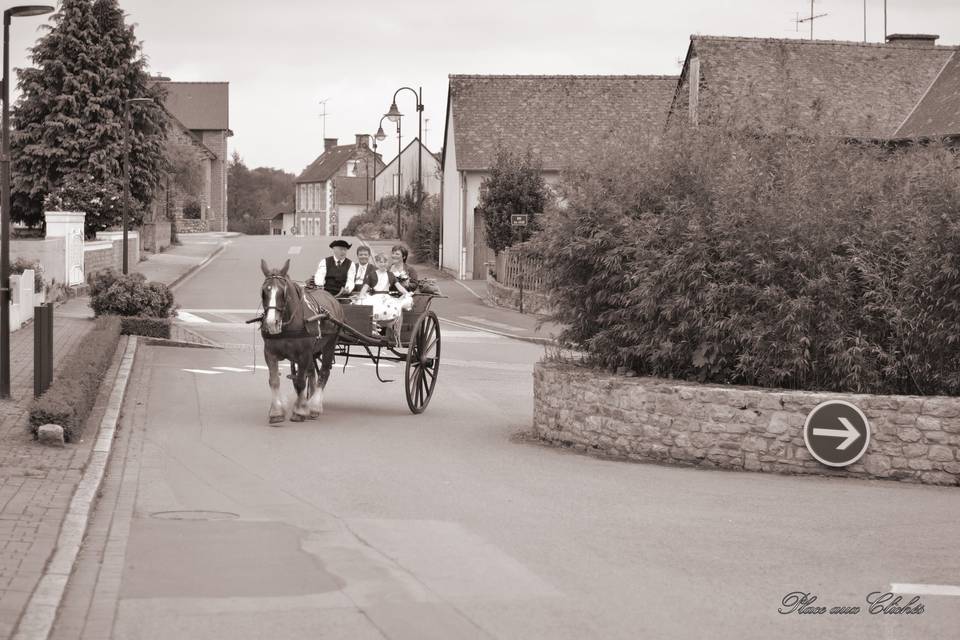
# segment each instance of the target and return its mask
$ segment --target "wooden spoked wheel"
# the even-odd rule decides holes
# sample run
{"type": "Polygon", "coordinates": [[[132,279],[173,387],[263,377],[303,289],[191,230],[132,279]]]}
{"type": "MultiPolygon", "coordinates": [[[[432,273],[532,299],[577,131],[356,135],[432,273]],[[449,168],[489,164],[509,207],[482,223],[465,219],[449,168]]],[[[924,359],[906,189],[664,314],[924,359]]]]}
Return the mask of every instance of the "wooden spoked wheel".
{"type": "Polygon", "coordinates": [[[423,413],[431,398],[436,385],[440,361],[441,340],[439,322],[434,312],[428,311],[421,316],[410,335],[406,364],[405,379],[405,391],[409,409],[415,414],[423,413]]]}

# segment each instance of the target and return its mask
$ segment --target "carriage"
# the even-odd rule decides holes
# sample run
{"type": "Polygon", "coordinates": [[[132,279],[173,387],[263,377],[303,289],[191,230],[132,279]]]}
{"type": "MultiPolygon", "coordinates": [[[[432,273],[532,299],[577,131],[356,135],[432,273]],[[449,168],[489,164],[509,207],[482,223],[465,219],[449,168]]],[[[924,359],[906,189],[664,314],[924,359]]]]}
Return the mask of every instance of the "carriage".
{"type": "MultiPolygon", "coordinates": [[[[436,385],[440,361],[441,336],[438,318],[430,308],[433,299],[447,296],[425,293],[413,293],[413,309],[402,313],[399,337],[400,346],[396,346],[375,330],[372,307],[341,302],[345,320],[341,322],[328,317],[340,330],[336,348],[336,356],[343,358],[343,367],[354,357],[374,362],[377,378],[382,382],[393,382],[382,377],[380,370],[380,362],[405,362],[404,383],[407,405],[413,414],[423,413],[429,403],[436,385]]],[[[306,319],[310,321],[320,318],[322,314],[306,319]]]]}

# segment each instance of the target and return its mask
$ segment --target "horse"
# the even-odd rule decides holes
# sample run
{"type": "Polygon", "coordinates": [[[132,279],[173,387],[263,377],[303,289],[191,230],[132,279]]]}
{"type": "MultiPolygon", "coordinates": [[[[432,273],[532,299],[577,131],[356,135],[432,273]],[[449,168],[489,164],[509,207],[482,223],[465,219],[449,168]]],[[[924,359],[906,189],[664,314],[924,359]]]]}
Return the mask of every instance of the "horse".
{"type": "Polygon", "coordinates": [[[269,383],[273,397],[268,417],[271,424],[284,422],[285,414],[280,395],[279,360],[290,360],[294,387],[297,394],[297,400],[290,419],[295,423],[318,417],[323,409],[323,392],[332,369],[339,328],[330,318],[343,323],[344,315],[340,303],[330,294],[322,289],[306,291],[287,275],[290,263],[289,258],[279,270],[269,268],[264,259],[260,262],[265,279],[261,287],[261,297],[264,313],[261,319],[261,332],[264,342],[264,356],[269,372],[269,383]],[[324,317],[308,323],[306,319],[321,313],[324,317]],[[317,368],[316,359],[321,357],[321,368],[317,368]]]}

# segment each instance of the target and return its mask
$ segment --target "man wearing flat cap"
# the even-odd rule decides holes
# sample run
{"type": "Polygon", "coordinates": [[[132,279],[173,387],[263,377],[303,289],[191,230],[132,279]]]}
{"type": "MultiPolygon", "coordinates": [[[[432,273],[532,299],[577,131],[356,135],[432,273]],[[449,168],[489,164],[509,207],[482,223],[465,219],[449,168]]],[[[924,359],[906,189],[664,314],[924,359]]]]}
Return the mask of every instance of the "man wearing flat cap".
{"type": "Polygon", "coordinates": [[[333,255],[320,262],[314,276],[314,283],[332,295],[337,296],[348,295],[354,287],[356,265],[346,257],[346,252],[352,246],[343,239],[337,239],[330,243],[330,247],[333,251],[333,255]]]}

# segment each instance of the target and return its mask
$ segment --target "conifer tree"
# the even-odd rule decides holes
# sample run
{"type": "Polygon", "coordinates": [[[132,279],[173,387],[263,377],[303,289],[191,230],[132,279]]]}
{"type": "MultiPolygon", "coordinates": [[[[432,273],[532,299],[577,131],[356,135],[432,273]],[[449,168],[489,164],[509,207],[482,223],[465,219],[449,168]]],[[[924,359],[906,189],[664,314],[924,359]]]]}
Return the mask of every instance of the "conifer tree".
{"type": "MultiPolygon", "coordinates": [[[[88,235],[119,222],[121,212],[124,110],[124,100],[130,97],[148,97],[149,80],[139,45],[115,0],[64,0],[52,19],[53,25],[32,49],[33,67],[20,71],[20,98],[12,111],[14,130],[11,140],[13,184],[11,214],[14,219],[33,225],[41,224],[46,200],[48,209],[76,210],[86,212],[86,228],[88,235]]],[[[131,105],[133,129],[130,160],[132,221],[136,221],[144,206],[148,204],[162,172],[165,119],[160,106],[131,105]]]]}

